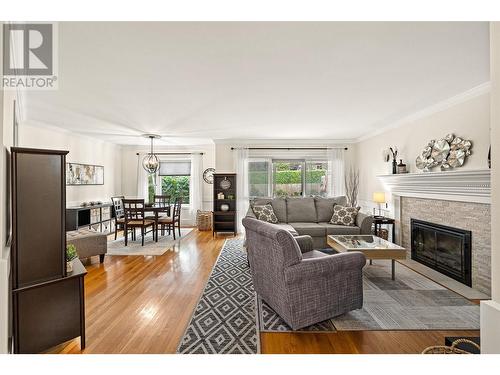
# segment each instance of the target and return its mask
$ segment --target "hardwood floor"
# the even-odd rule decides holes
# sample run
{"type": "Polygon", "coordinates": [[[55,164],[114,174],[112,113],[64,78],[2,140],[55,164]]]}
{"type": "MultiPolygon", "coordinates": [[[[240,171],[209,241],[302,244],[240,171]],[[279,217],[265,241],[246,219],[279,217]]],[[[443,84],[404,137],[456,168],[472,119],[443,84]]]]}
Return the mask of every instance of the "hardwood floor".
{"type": "MultiPolygon", "coordinates": [[[[80,352],[79,338],[51,349],[48,353],[174,353],[189,321],[225,239],[233,237],[220,236],[213,238],[211,232],[200,232],[195,229],[162,256],[107,256],[103,265],[99,263],[97,257],[86,264],[88,274],[85,279],[87,348],[80,352]]],[[[445,336],[467,335],[476,337],[478,331],[360,331],[354,332],[308,333],[261,333],[261,353],[419,353],[429,345],[443,345],[445,336]]]]}
{"type": "Polygon", "coordinates": [[[478,336],[480,331],[341,331],[329,333],[261,333],[261,353],[274,354],[355,354],[416,354],[420,353],[429,346],[438,345],[444,345],[445,336],[478,336]]]}

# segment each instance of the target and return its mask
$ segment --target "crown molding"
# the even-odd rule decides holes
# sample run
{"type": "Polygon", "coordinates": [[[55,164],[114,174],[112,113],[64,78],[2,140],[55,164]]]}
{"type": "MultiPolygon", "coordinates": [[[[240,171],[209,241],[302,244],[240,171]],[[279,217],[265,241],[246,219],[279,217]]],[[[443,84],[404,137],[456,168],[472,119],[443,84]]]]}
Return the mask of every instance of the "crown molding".
{"type": "Polygon", "coordinates": [[[356,139],[356,143],[369,139],[393,129],[395,129],[409,123],[426,117],[472,99],[490,92],[491,88],[491,82],[488,81],[473,88],[447,99],[427,107],[410,115],[404,117],[392,123],[382,127],[372,132],[370,132],[356,139]]]}
{"type": "Polygon", "coordinates": [[[440,172],[415,173],[384,175],[376,176],[393,195],[420,198],[437,199],[453,201],[484,203],[491,203],[491,169],[469,170],[461,170],[440,172]]]}

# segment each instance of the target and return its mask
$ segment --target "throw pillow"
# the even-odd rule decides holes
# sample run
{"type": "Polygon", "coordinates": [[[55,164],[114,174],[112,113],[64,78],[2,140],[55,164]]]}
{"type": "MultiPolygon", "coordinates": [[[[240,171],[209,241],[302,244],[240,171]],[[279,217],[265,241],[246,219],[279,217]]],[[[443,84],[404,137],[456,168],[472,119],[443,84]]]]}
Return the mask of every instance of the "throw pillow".
{"type": "Polygon", "coordinates": [[[358,207],[349,207],[338,205],[334,205],[334,212],[330,221],[331,224],[349,226],[355,226],[356,217],[360,208],[358,207]]]}
{"type": "Polygon", "coordinates": [[[258,220],[259,220],[275,224],[279,222],[278,221],[277,217],[274,212],[273,208],[271,204],[266,204],[264,205],[255,205],[253,206],[253,210],[258,220]]]}

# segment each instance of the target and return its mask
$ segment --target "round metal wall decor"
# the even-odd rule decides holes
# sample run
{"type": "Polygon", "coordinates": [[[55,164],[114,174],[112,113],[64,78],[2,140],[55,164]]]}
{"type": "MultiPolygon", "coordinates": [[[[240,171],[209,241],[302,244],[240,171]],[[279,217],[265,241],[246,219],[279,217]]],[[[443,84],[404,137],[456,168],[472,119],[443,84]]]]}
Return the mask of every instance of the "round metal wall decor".
{"type": "Polygon", "coordinates": [[[450,150],[450,146],[448,142],[444,139],[440,139],[442,140],[437,140],[434,144],[432,148],[431,156],[434,161],[440,163],[447,158],[448,155],[450,150]]]}
{"type": "Polygon", "coordinates": [[[466,157],[471,155],[472,142],[469,140],[465,140],[452,134],[448,134],[443,139],[435,140],[431,140],[421,153],[416,159],[416,167],[426,172],[435,167],[440,166],[442,171],[460,167],[465,163],[466,157]]]}
{"type": "Polygon", "coordinates": [[[213,174],[215,173],[215,169],[213,168],[207,168],[203,173],[203,178],[205,182],[209,184],[213,184],[214,177],[213,174]]]}
{"type": "Polygon", "coordinates": [[[224,178],[220,183],[220,187],[224,190],[226,190],[230,188],[231,186],[231,181],[226,178],[224,178]]]}

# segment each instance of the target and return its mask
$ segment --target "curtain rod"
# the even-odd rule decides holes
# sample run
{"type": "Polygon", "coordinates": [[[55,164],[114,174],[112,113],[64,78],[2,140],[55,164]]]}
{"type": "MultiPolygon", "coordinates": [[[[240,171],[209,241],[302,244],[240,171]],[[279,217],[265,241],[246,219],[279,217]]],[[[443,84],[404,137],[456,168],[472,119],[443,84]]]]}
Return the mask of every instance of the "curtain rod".
{"type": "MultiPolygon", "coordinates": [[[[348,150],[348,148],[346,147],[250,147],[246,149],[253,150],[322,150],[335,149],[339,149],[348,150]]],[[[239,149],[237,147],[231,147],[231,150],[239,149]]]]}
{"type": "MultiPolygon", "coordinates": [[[[202,152],[196,152],[188,153],[190,152],[181,153],[177,153],[173,152],[169,153],[161,152],[156,152],[153,154],[158,155],[203,155],[206,153],[202,152]]],[[[136,153],[137,156],[141,154],[140,153],[136,153]]]]}

